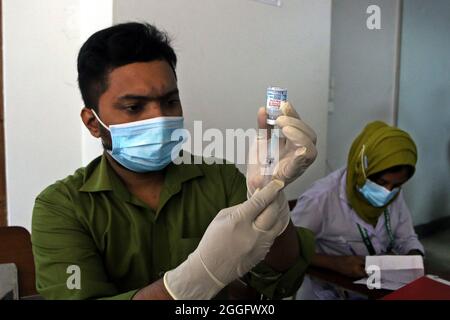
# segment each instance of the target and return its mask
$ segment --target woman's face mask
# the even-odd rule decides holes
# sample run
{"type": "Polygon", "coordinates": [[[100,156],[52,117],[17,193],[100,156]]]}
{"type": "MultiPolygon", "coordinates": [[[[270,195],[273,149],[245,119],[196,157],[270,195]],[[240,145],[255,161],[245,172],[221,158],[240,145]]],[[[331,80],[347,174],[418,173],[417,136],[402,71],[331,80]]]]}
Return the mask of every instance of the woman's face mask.
{"type": "Polygon", "coordinates": [[[160,117],[139,121],[115,125],[106,126],[97,115],[93,109],[92,112],[101,125],[111,132],[112,146],[112,150],[106,150],[115,160],[128,169],[135,172],[146,172],[162,170],[174,159],[178,156],[183,144],[183,117],[160,117]]]}
{"type": "Polygon", "coordinates": [[[361,194],[372,206],[377,207],[382,207],[389,203],[398,193],[400,190],[400,188],[394,188],[390,190],[372,181],[368,178],[366,174],[366,170],[368,166],[368,162],[367,157],[364,153],[365,149],[365,145],[363,145],[361,152],[361,160],[362,172],[364,176],[365,180],[365,184],[361,188],[357,187],[357,189],[361,194]]]}
{"type": "Polygon", "coordinates": [[[400,188],[395,188],[390,191],[382,186],[381,186],[370,180],[366,178],[366,181],[362,188],[358,188],[358,190],[363,196],[372,206],[377,207],[382,207],[389,203],[395,196],[400,190],[400,188]]]}

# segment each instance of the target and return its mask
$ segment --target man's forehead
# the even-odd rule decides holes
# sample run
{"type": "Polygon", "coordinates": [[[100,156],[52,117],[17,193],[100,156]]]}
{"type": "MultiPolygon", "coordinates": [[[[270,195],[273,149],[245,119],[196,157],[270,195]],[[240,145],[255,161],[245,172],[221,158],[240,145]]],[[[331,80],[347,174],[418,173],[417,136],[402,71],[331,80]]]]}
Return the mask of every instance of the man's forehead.
{"type": "Polygon", "coordinates": [[[151,90],[147,93],[145,94],[139,93],[135,93],[139,91],[133,91],[133,93],[128,93],[117,97],[117,100],[121,101],[126,100],[155,100],[166,99],[179,94],[178,88],[175,87],[174,89],[170,90],[164,91],[160,93],[156,92],[159,90],[151,90]]]}
{"type": "Polygon", "coordinates": [[[122,97],[128,95],[136,95],[154,97],[162,96],[177,89],[177,84],[175,76],[169,64],[164,61],[154,61],[150,62],[133,63],[119,67],[110,72],[108,82],[109,82],[108,91],[112,91],[113,95],[117,97],[122,97]]]}

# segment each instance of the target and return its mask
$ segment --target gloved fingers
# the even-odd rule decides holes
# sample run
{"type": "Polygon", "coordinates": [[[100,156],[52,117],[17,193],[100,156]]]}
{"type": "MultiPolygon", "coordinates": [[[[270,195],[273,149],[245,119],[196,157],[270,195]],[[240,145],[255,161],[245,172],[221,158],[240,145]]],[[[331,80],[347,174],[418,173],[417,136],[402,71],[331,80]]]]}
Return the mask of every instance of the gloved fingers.
{"type": "Polygon", "coordinates": [[[294,153],[293,159],[293,163],[296,163],[301,165],[310,164],[316,159],[317,155],[317,149],[315,145],[311,143],[298,148],[294,153]]]}
{"type": "MultiPolygon", "coordinates": [[[[279,127],[283,129],[286,127],[292,127],[298,129],[302,134],[307,136],[315,144],[317,140],[317,136],[315,132],[311,127],[301,120],[296,118],[282,115],[277,118],[276,123],[279,127]]],[[[283,132],[284,134],[284,129],[283,132]]]]}
{"type": "Polygon", "coordinates": [[[317,150],[315,146],[311,143],[310,148],[300,147],[288,157],[284,159],[277,164],[274,169],[273,178],[282,180],[287,184],[299,176],[313,163],[317,156],[317,150]]]}
{"type": "Polygon", "coordinates": [[[219,219],[224,216],[231,214],[236,211],[240,209],[239,208],[240,204],[225,208],[219,211],[217,215],[215,216],[213,220],[219,219]]]}
{"type": "Polygon", "coordinates": [[[262,211],[260,215],[259,214],[253,223],[253,228],[261,232],[266,232],[272,229],[276,223],[278,219],[279,206],[277,201],[273,201],[269,206],[262,211]]]}
{"type": "Polygon", "coordinates": [[[280,229],[278,235],[282,234],[288,225],[290,221],[290,211],[288,202],[283,192],[281,196],[277,198],[280,210],[280,220],[279,218],[280,229]]]}
{"type": "Polygon", "coordinates": [[[307,148],[310,148],[315,145],[315,142],[310,137],[300,130],[294,127],[290,126],[285,126],[287,127],[283,127],[282,131],[285,137],[293,144],[297,147],[299,147],[303,146],[307,148]]]}
{"type": "Polygon", "coordinates": [[[278,219],[273,227],[270,231],[274,233],[273,234],[272,236],[276,238],[277,237],[281,235],[286,229],[289,224],[291,218],[283,216],[278,219]]]}
{"type": "Polygon", "coordinates": [[[279,192],[277,197],[256,219],[253,226],[255,229],[261,232],[271,232],[275,236],[280,235],[286,228],[290,218],[289,215],[289,209],[288,204],[283,192],[279,192]]]}
{"type": "Polygon", "coordinates": [[[300,117],[295,109],[289,101],[282,101],[280,105],[280,110],[282,115],[295,118],[300,119],[300,117]]]}
{"type": "Polygon", "coordinates": [[[288,226],[290,222],[290,217],[285,218],[287,219],[280,219],[279,221],[279,225],[277,227],[279,230],[277,234],[277,237],[281,235],[285,231],[288,226]]]}
{"type": "Polygon", "coordinates": [[[257,216],[275,200],[277,196],[279,191],[284,187],[284,183],[279,180],[273,180],[259,191],[253,194],[251,198],[241,204],[238,211],[242,215],[251,220],[255,220],[257,216]]]}
{"type": "Polygon", "coordinates": [[[249,177],[247,177],[247,192],[248,199],[255,193],[255,189],[262,188],[265,181],[265,177],[262,175],[256,174],[249,177]]]}

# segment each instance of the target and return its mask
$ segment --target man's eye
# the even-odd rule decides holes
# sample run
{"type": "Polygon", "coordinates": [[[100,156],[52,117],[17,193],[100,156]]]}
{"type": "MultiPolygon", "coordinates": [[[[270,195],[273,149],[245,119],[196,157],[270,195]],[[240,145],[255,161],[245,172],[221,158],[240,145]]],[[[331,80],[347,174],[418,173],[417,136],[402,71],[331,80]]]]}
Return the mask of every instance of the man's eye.
{"type": "Polygon", "coordinates": [[[142,108],[142,106],[140,105],[128,105],[130,106],[125,106],[124,108],[127,112],[131,113],[135,113],[140,111],[142,108]]]}

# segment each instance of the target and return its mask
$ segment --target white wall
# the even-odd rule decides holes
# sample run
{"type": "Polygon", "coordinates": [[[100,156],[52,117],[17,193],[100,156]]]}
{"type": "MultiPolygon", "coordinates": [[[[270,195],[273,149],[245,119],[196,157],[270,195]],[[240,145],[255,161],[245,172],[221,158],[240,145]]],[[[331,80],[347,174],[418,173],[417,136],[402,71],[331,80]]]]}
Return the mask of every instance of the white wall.
{"type": "Polygon", "coordinates": [[[89,0],[3,0],[4,97],[8,221],[9,225],[19,225],[30,229],[32,209],[36,195],[47,186],[57,180],[65,177],[82,165],[82,157],[87,158],[93,155],[95,147],[87,145],[88,138],[82,139],[81,121],[79,115],[82,104],[77,85],[76,58],[81,43],[83,30],[87,30],[91,24],[97,25],[107,17],[111,20],[112,11],[102,10],[101,3],[112,8],[111,1],[96,1],[96,5],[90,8],[97,11],[94,16],[83,13],[80,18],[80,12],[86,11],[83,7],[89,0]]]}
{"type": "Polygon", "coordinates": [[[9,225],[20,225],[29,228],[31,224],[31,213],[35,196],[46,186],[71,172],[79,166],[81,158],[80,148],[79,109],[80,101],[76,91],[76,67],[74,63],[78,44],[78,11],[77,0],[48,0],[45,7],[40,0],[4,0],[3,4],[4,60],[4,90],[6,157],[8,219],[9,225]]]}
{"type": "Polygon", "coordinates": [[[418,146],[418,162],[415,176],[406,186],[406,197],[416,223],[425,223],[435,219],[450,215],[450,62],[450,39],[449,35],[450,25],[450,2],[446,0],[423,1],[417,0],[409,0],[404,2],[403,18],[399,109],[399,126],[410,132],[418,146]]]}
{"type": "Polygon", "coordinates": [[[394,119],[394,88],[395,80],[394,76],[396,67],[395,61],[397,46],[398,0],[341,0],[333,1],[332,16],[330,66],[330,76],[334,87],[328,120],[327,161],[328,171],[332,171],[345,165],[351,144],[357,135],[368,122],[376,120],[381,120],[393,125],[394,119]],[[369,30],[366,25],[366,19],[370,16],[365,12],[369,5],[378,5],[381,10],[381,30],[369,30]]]}
{"type": "MultiPolygon", "coordinates": [[[[79,0],[80,10],[80,18],[79,22],[80,32],[79,47],[94,33],[104,28],[111,26],[113,22],[113,4],[112,0],[79,0]]],[[[102,153],[103,149],[99,139],[94,139],[81,120],[79,122],[81,129],[82,136],[81,137],[81,148],[82,166],[86,165],[95,158],[102,153]]]]}
{"type": "Polygon", "coordinates": [[[330,65],[330,78],[334,78],[328,125],[327,163],[329,171],[345,165],[349,148],[353,140],[367,122],[378,119],[394,124],[396,115],[398,119],[398,126],[411,133],[418,146],[419,156],[416,174],[405,186],[405,194],[415,224],[422,224],[450,214],[450,142],[449,138],[450,124],[450,62],[449,58],[450,44],[448,34],[450,27],[450,3],[446,0],[435,0],[431,1],[413,0],[403,1],[403,11],[400,19],[398,0],[333,0],[330,65]],[[381,30],[371,31],[366,28],[366,8],[371,4],[379,5],[381,9],[381,30]],[[396,54],[400,48],[400,62],[399,102],[397,115],[395,108],[395,96],[396,54]],[[401,31],[401,43],[396,42],[401,31]]]}
{"type": "MultiPolygon", "coordinates": [[[[287,86],[291,100],[304,118],[315,128],[319,136],[319,156],[314,165],[299,183],[291,188],[289,197],[294,198],[315,179],[323,175],[326,147],[326,106],[328,70],[330,15],[330,0],[312,1],[284,0],[281,8],[261,4],[251,0],[213,1],[203,0],[193,2],[173,1],[115,1],[115,22],[127,20],[146,20],[168,30],[175,38],[174,42],[180,61],[178,71],[183,102],[187,121],[205,119],[204,127],[231,128],[246,128],[255,126],[255,115],[257,108],[265,103],[265,88],[271,84],[287,86]]],[[[112,23],[112,0],[3,0],[4,62],[4,93],[8,220],[10,225],[19,225],[30,229],[32,209],[36,195],[50,184],[65,177],[81,166],[86,164],[101,152],[100,143],[88,134],[79,117],[82,104],[76,81],[76,56],[81,45],[90,34],[112,23]]]]}
{"type": "Polygon", "coordinates": [[[193,120],[204,120],[203,128],[255,128],[257,108],[265,104],[265,89],[271,84],[288,88],[288,96],[300,114],[316,131],[319,137],[318,144],[319,155],[315,163],[300,180],[291,186],[287,192],[288,198],[294,199],[312,182],[323,175],[325,171],[327,121],[327,98],[329,66],[329,52],[331,0],[283,0],[281,8],[271,6],[248,0],[203,0],[191,1],[179,0],[151,1],[129,0],[115,0],[114,5],[114,22],[136,21],[147,21],[167,31],[174,39],[173,43],[179,59],[177,71],[181,95],[187,127],[191,129],[193,120]]]}

